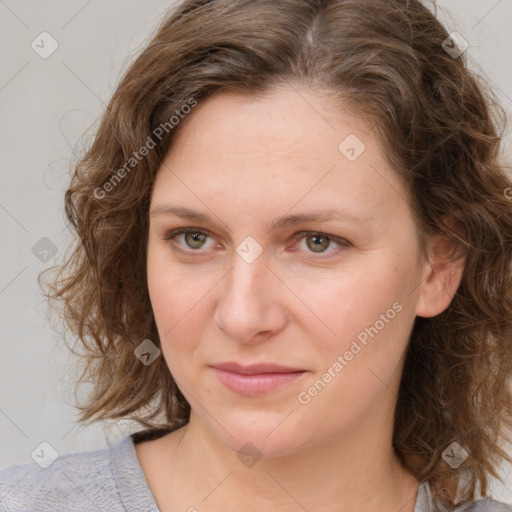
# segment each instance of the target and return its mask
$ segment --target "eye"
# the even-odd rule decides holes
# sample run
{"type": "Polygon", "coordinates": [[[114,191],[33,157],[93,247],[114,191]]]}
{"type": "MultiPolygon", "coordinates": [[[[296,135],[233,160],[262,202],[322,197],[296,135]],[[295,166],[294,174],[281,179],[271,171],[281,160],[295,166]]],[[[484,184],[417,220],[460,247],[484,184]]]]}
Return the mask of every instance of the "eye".
{"type": "MultiPolygon", "coordinates": [[[[311,258],[315,255],[320,255],[334,253],[338,253],[340,249],[349,247],[350,243],[346,240],[339,237],[325,234],[320,232],[302,231],[294,235],[294,239],[299,241],[298,245],[300,250],[310,254],[307,258],[311,258]],[[330,250],[326,250],[333,244],[337,245],[330,250]]],[[[205,249],[214,247],[215,243],[212,238],[212,244],[208,247],[206,243],[207,239],[212,237],[208,233],[200,229],[191,227],[184,227],[175,229],[164,235],[163,240],[172,241],[176,248],[175,250],[183,250],[185,252],[200,252],[199,249],[205,249]]]]}
{"type": "Polygon", "coordinates": [[[309,232],[303,231],[295,235],[295,238],[299,239],[299,243],[298,245],[301,249],[314,254],[322,254],[338,252],[337,248],[346,247],[350,245],[348,241],[338,237],[318,232],[309,232]],[[333,243],[337,246],[330,250],[327,250],[333,243]]]}
{"type": "MultiPolygon", "coordinates": [[[[181,238],[184,240],[186,248],[190,249],[195,250],[201,249],[205,247],[205,241],[210,235],[203,231],[196,228],[188,227],[184,227],[173,230],[164,236],[162,239],[170,241],[177,238],[177,239],[181,238]]],[[[179,244],[177,245],[183,246],[183,244],[179,244]]]]}

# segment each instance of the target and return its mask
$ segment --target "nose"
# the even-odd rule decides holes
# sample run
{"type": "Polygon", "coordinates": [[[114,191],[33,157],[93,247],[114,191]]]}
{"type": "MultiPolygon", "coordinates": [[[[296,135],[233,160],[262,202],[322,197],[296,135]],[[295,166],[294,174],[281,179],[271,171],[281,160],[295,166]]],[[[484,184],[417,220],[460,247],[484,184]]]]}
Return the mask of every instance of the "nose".
{"type": "Polygon", "coordinates": [[[233,256],[233,267],[220,284],[218,300],[214,315],[214,321],[217,327],[221,330],[231,339],[239,343],[253,343],[271,337],[282,330],[285,326],[287,317],[283,301],[281,299],[283,292],[283,285],[276,276],[267,266],[267,261],[263,254],[252,263],[248,263],[237,254],[233,256]]]}

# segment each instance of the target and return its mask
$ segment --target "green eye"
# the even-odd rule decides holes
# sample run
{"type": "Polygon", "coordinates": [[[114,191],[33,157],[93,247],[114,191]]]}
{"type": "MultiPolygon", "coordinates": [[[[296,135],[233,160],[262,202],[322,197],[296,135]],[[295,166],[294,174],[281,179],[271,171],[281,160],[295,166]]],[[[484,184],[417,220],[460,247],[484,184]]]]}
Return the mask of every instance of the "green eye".
{"type": "Polygon", "coordinates": [[[331,241],[328,237],[320,235],[311,235],[306,237],[305,236],[306,244],[313,252],[322,252],[329,247],[331,241]]]}
{"type": "Polygon", "coordinates": [[[198,249],[202,247],[206,238],[208,235],[201,233],[187,232],[189,233],[184,233],[184,239],[187,245],[192,248],[194,249],[198,249]]]}
{"type": "MultiPolygon", "coordinates": [[[[305,257],[311,258],[315,255],[329,255],[332,253],[337,254],[341,248],[346,248],[352,245],[348,241],[339,237],[333,236],[318,232],[303,231],[293,235],[299,247],[299,250],[310,255],[305,257]],[[332,244],[336,246],[331,248],[332,244]]],[[[207,249],[207,239],[213,237],[210,234],[200,229],[191,227],[176,228],[163,237],[164,240],[171,241],[178,247],[174,250],[180,250],[199,253],[202,248],[207,249]],[[178,237],[182,238],[183,242],[180,242],[178,237]]],[[[213,238],[211,247],[215,245],[213,238]]]]}
{"type": "MultiPolygon", "coordinates": [[[[185,242],[185,246],[195,251],[204,247],[205,241],[210,235],[207,233],[196,228],[191,228],[186,227],[182,228],[176,229],[165,235],[164,239],[169,241],[174,239],[181,235],[185,242]]],[[[183,244],[179,243],[177,244],[183,247],[183,244]]]]}

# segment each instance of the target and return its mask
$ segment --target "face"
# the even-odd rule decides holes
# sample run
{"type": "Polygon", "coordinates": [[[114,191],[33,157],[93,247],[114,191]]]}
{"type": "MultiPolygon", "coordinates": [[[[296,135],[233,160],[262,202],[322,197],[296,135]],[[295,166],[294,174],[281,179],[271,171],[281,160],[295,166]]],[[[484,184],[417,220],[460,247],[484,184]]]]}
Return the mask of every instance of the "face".
{"type": "Polygon", "coordinates": [[[331,103],[329,98],[304,88],[283,87],[258,98],[222,92],[199,104],[184,122],[157,175],[151,199],[147,259],[148,286],[165,361],[192,408],[193,418],[226,446],[236,451],[250,442],[268,456],[284,455],[329,444],[359,430],[376,434],[391,421],[402,362],[414,321],[424,268],[417,241],[417,230],[400,180],[386,162],[368,124],[331,103]]]}

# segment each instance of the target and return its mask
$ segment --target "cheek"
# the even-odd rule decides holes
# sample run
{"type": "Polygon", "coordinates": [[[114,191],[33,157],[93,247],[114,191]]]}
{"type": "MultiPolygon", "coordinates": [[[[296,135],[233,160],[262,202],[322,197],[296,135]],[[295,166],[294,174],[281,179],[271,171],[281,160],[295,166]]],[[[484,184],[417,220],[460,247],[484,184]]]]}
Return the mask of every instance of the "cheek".
{"type": "MultiPolygon", "coordinates": [[[[308,308],[309,312],[304,318],[308,319],[309,329],[323,335],[317,338],[322,340],[345,340],[355,336],[367,327],[376,323],[381,327],[380,316],[389,312],[386,318],[391,317],[394,321],[397,305],[393,310],[393,304],[398,302],[403,306],[402,302],[407,294],[409,279],[404,277],[404,272],[395,265],[387,265],[376,258],[373,262],[368,261],[358,269],[354,269],[335,275],[331,278],[320,281],[316,280],[310,280],[304,283],[297,294],[308,308]],[[312,311],[317,315],[312,317],[312,311]]],[[[333,348],[340,348],[334,343],[333,348]]]]}
{"type": "Polygon", "coordinates": [[[390,383],[408,342],[415,316],[414,311],[408,304],[412,287],[410,276],[404,266],[382,262],[380,266],[377,257],[372,264],[346,273],[331,281],[326,281],[323,291],[303,288],[303,300],[310,305],[323,321],[314,318],[302,329],[307,330],[313,353],[319,356],[317,367],[318,372],[310,384],[318,383],[317,388],[323,390],[326,382],[327,393],[322,392],[324,397],[319,403],[332,398],[349,407],[355,406],[350,397],[359,396],[362,401],[370,401],[390,383]]]}
{"type": "Polygon", "coordinates": [[[148,274],[148,284],[153,311],[159,335],[162,355],[170,372],[177,383],[186,389],[191,386],[190,375],[201,361],[196,361],[196,357],[201,355],[198,348],[204,323],[202,315],[206,315],[204,308],[204,301],[200,301],[204,294],[204,290],[192,285],[189,280],[179,280],[174,274],[172,275],[160,275],[152,280],[148,274]]]}
{"type": "Polygon", "coordinates": [[[147,273],[148,289],[158,328],[166,332],[189,314],[194,314],[195,306],[201,302],[209,288],[213,285],[214,277],[203,271],[199,273],[196,265],[178,265],[172,255],[172,249],[159,241],[153,239],[149,242],[147,254],[147,273]]]}
{"type": "MultiPolygon", "coordinates": [[[[399,374],[397,367],[406,348],[414,318],[414,310],[405,304],[405,298],[410,290],[401,273],[391,267],[389,273],[374,275],[353,273],[324,288],[325,292],[322,300],[317,299],[312,307],[319,311],[319,315],[334,333],[318,336],[320,321],[311,322],[308,327],[302,326],[302,330],[307,330],[311,353],[318,358],[315,365],[316,371],[301,389],[302,394],[297,399],[303,405],[305,414],[323,418],[333,426],[363,414],[370,405],[380,402],[378,397],[392,396],[389,391],[395,387],[399,374]]],[[[315,301],[315,294],[311,293],[308,300],[315,301]]]]}
{"type": "Polygon", "coordinates": [[[170,351],[193,350],[192,341],[198,337],[191,334],[200,329],[202,324],[201,315],[206,315],[204,308],[207,292],[213,285],[206,276],[198,276],[184,268],[171,263],[163,250],[153,251],[149,249],[147,273],[149,295],[164,355],[170,351]]]}

